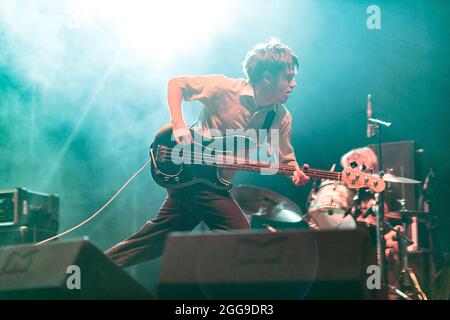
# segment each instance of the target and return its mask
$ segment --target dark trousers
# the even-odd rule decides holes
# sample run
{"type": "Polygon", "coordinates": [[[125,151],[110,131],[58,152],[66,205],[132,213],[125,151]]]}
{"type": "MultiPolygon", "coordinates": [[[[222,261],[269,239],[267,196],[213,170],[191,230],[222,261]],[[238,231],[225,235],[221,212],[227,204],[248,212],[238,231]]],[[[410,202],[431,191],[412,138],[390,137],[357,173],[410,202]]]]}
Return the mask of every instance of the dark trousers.
{"type": "Polygon", "coordinates": [[[218,191],[203,185],[197,185],[176,190],[170,190],[166,199],[155,218],[149,221],[134,234],[105,252],[118,266],[126,267],[159,257],[163,253],[165,240],[169,232],[176,231],[192,231],[202,220],[212,230],[250,229],[249,222],[238,205],[227,191],[218,191]]]}

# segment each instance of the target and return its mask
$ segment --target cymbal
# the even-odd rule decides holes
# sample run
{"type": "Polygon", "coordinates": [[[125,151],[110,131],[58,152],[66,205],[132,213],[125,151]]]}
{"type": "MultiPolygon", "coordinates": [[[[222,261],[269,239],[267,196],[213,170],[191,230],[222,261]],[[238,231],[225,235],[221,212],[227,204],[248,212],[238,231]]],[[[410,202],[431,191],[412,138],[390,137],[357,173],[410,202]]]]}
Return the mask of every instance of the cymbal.
{"type": "Polygon", "coordinates": [[[243,185],[236,185],[230,191],[230,193],[236,201],[245,214],[250,216],[255,215],[263,216],[268,219],[283,222],[298,222],[302,220],[301,209],[291,200],[277,193],[263,188],[243,185]]]}
{"type": "Polygon", "coordinates": [[[415,180],[409,178],[401,177],[395,175],[391,173],[387,173],[382,177],[385,181],[394,183],[413,184],[417,184],[421,183],[421,181],[415,180]]]}

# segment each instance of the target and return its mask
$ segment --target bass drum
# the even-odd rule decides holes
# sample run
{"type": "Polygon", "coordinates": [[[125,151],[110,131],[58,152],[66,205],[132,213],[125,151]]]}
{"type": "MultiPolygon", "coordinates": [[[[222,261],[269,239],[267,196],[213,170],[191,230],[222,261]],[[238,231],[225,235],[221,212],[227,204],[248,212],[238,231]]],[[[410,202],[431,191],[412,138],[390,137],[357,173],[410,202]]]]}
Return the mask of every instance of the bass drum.
{"type": "Polygon", "coordinates": [[[341,182],[326,180],[321,182],[319,187],[313,188],[309,196],[307,213],[304,217],[304,220],[313,228],[319,230],[331,230],[356,229],[356,224],[351,212],[354,201],[354,193],[341,182]]]}

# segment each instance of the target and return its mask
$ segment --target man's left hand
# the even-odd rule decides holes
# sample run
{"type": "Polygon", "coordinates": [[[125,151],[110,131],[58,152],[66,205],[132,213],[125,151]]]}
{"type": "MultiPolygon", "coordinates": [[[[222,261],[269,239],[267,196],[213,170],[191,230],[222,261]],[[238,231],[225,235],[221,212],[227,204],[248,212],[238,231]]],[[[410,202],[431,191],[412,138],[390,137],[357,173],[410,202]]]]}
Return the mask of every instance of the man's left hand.
{"type": "Polygon", "coordinates": [[[293,176],[292,177],[292,181],[295,186],[298,186],[303,185],[309,182],[310,178],[302,171],[305,170],[309,169],[309,165],[305,164],[304,166],[303,164],[303,170],[297,166],[293,176]]]}

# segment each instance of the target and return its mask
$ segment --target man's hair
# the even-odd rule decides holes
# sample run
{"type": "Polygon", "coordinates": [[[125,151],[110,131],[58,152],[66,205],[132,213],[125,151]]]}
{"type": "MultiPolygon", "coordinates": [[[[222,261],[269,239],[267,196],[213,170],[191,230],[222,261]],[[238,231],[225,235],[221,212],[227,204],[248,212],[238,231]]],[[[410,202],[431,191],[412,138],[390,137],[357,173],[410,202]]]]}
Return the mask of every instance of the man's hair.
{"type": "Polygon", "coordinates": [[[358,148],[351,150],[341,157],[340,164],[341,162],[342,167],[346,167],[350,159],[355,161],[360,165],[364,164],[368,169],[374,169],[376,172],[378,169],[378,159],[376,154],[371,148],[367,147],[362,147],[358,148]]]}
{"type": "Polygon", "coordinates": [[[272,37],[268,43],[261,43],[256,45],[247,53],[243,63],[243,70],[248,80],[251,84],[255,84],[262,80],[264,72],[267,71],[271,72],[273,75],[278,76],[286,67],[295,69],[296,72],[299,67],[298,58],[289,47],[280,42],[280,40],[272,37]]]}

